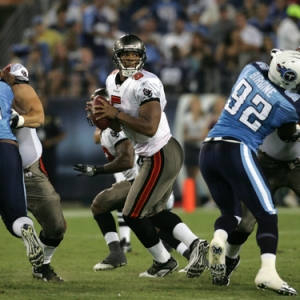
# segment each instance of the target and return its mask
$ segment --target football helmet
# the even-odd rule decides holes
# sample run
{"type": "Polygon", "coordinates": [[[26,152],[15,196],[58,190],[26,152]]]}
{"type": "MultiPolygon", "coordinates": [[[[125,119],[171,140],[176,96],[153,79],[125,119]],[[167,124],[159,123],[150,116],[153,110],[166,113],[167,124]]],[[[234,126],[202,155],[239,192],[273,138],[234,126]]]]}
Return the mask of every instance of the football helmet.
{"type": "Polygon", "coordinates": [[[29,83],[29,78],[28,71],[22,64],[18,63],[8,64],[4,69],[5,69],[11,74],[15,76],[15,79],[28,83],[29,83]]]}
{"type": "Polygon", "coordinates": [[[272,58],[268,74],[269,79],[275,84],[291,92],[298,93],[300,92],[300,52],[293,50],[285,50],[273,49],[271,52],[271,56],[272,58]]]}
{"type": "Polygon", "coordinates": [[[113,61],[117,68],[121,71],[123,76],[127,77],[131,77],[135,75],[138,71],[142,69],[147,58],[146,55],[146,48],[143,41],[138,37],[134,35],[130,34],[128,34],[121,36],[115,43],[113,49],[113,61]],[[136,67],[132,68],[125,68],[120,59],[120,54],[126,51],[138,52],[140,56],[140,60],[138,65],[136,67]]]}

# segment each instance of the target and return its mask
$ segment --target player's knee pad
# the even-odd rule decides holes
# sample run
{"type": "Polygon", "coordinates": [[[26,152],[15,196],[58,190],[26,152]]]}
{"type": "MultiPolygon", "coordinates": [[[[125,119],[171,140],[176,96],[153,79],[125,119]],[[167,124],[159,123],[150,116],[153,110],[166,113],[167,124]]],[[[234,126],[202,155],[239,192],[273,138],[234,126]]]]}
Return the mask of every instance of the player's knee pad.
{"type": "Polygon", "coordinates": [[[58,220],[51,226],[42,226],[43,234],[43,235],[45,238],[54,239],[62,239],[66,230],[66,223],[64,219],[63,219],[59,221],[58,220]]]}

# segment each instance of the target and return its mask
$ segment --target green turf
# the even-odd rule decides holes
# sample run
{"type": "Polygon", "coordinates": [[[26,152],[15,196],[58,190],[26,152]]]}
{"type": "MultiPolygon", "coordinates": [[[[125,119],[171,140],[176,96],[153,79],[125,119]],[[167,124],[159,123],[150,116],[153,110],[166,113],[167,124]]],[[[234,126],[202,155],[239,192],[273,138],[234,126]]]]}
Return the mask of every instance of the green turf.
{"type": "MultiPolygon", "coordinates": [[[[20,299],[25,300],[54,299],[71,300],[102,299],[124,299],[137,300],[174,299],[178,300],[193,299],[220,299],[224,300],[249,299],[274,299],[282,297],[273,292],[257,290],[254,284],[254,278],[260,266],[260,257],[254,234],[250,238],[243,248],[241,255],[242,259],[240,267],[232,276],[230,286],[226,287],[212,286],[209,271],[205,271],[199,278],[193,279],[186,278],[184,273],[175,272],[164,278],[138,278],[139,273],[144,271],[153,263],[150,255],[141,245],[132,233],[133,252],[127,254],[128,266],[111,271],[94,272],[92,267],[106,256],[109,251],[88,208],[69,209],[64,209],[64,211],[68,226],[65,238],[55,254],[52,263],[56,271],[66,281],[62,283],[48,283],[32,279],[30,265],[25,254],[25,249],[20,240],[13,237],[7,232],[3,224],[0,228],[1,233],[0,254],[1,259],[0,268],[0,300],[20,299]]],[[[300,292],[299,270],[300,248],[299,238],[300,234],[299,224],[300,216],[300,209],[283,209],[279,210],[279,221],[280,235],[277,259],[277,270],[282,278],[300,292]]],[[[174,209],[199,237],[211,240],[213,232],[213,224],[219,213],[216,209],[210,210],[198,209],[195,213],[187,214],[180,209],[174,209]]],[[[176,252],[172,253],[179,262],[179,269],[185,267],[187,261],[176,252]]],[[[39,231],[39,225],[35,226],[39,231]]]]}

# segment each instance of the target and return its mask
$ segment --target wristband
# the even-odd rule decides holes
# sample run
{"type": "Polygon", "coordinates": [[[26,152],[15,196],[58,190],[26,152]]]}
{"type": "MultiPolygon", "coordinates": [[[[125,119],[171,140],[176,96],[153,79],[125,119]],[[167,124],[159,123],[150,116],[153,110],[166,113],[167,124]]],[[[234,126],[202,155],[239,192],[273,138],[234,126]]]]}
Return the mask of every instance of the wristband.
{"type": "Polygon", "coordinates": [[[96,167],[95,165],[94,169],[94,173],[97,174],[105,174],[104,166],[96,167]]]}
{"type": "Polygon", "coordinates": [[[115,119],[118,119],[118,117],[121,112],[119,109],[118,110],[115,116],[115,119]]]}
{"type": "Polygon", "coordinates": [[[19,114],[19,118],[18,123],[16,127],[16,128],[23,127],[23,126],[25,122],[24,117],[20,115],[19,114]]]}

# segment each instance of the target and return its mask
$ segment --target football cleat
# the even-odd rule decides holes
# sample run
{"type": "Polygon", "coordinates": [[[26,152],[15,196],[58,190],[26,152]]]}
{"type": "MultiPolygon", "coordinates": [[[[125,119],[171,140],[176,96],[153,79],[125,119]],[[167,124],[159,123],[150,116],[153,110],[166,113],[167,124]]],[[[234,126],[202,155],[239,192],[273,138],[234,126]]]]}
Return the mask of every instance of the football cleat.
{"type": "Polygon", "coordinates": [[[270,270],[266,268],[261,268],[258,273],[255,279],[255,283],[258,289],[266,290],[268,289],[277,293],[281,295],[288,296],[294,296],[298,295],[298,293],[295,289],[291,287],[285,282],[280,278],[276,271],[277,270],[270,270]]]}
{"type": "Polygon", "coordinates": [[[218,237],[216,237],[210,242],[209,256],[208,261],[209,259],[209,266],[212,277],[212,283],[218,285],[227,285],[226,274],[225,253],[225,244],[223,240],[218,237]]]}
{"type": "Polygon", "coordinates": [[[186,276],[190,278],[192,278],[199,277],[206,268],[207,266],[207,254],[209,247],[209,243],[205,240],[197,239],[191,244],[191,248],[190,251],[191,251],[189,263],[186,267],[186,276]]]}
{"type": "Polygon", "coordinates": [[[94,271],[98,271],[111,270],[116,268],[125,266],[127,263],[127,259],[123,251],[119,250],[121,251],[111,251],[107,257],[101,262],[95,265],[93,268],[94,271]]]}
{"type": "Polygon", "coordinates": [[[33,277],[37,279],[42,280],[46,282],[64,282],[64,280],[57,275],[54,271],[53,267],[50,266],[50,264],[44,264],[40,267],[33,268],[32,273],[33,273],[33,277]]]}
{"type": "Polygon", "coordinates": [[[159,277],[164,277],[170,273],[174,272],[177,268],[178,266],[178,262],[171,256],[169,260],[165,263],[160,263],[154,260],[152,265],[148,270],[144,272],[139,274],[139,277],[148,277],[152,278],[159,277]]]}
{"type": "Polygon", "coordinates": [[[120,246],[124,253],[131,252],[132,252],[132,247],[130,242],[126,242],[125,238],[123,238],[120,242],[120,246]]]}
{"type": "Polygon", "coordinates": [[[227,287],[230,283],[230,277],[232,274],[238,267],[240,263],[240,256],[239,256],[236,258],[230,258],[226,256],[225,258],[226,270],[226,276],[225,276],[223,281],[219,280],[219,281],[214,283],[214,284],[219,285],[227,285],[227,287]]]}
{"type": "Polygon", "coordinates": [[[38,237],[32,225],[28,224],[24,224],[21,228],[22,239],[27,251],[27,255],[29,260],[33,267],[38,267],[42,266],[44,259],[44,251],[42,245],[41,245],[38,237]]]}

